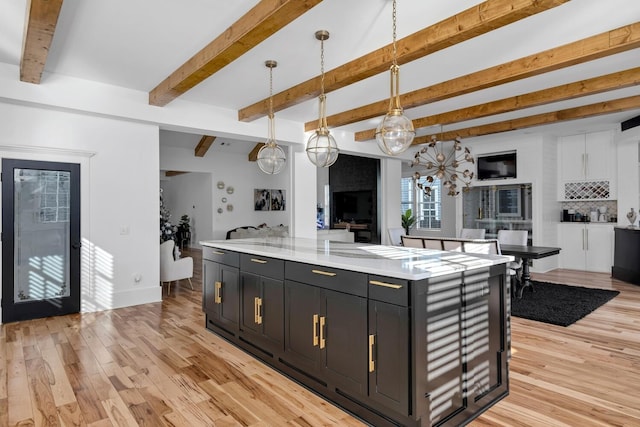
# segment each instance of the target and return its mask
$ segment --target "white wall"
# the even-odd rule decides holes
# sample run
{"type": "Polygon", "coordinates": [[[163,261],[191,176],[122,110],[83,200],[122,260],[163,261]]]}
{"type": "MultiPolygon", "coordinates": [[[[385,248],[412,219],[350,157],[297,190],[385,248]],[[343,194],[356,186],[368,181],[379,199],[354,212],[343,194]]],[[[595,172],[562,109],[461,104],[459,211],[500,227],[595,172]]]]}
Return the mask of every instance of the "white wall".
{"type": "Polygon", "coordinates": [[[188,215],[190,219],[191,241],[191,247],[201,248],[198,242],[202,240],[211,240],[213,236],[213,224],[211,219],[214,215],[213,206],[213,189],[214,185],[211,173],[188,173],[162,179],[160,185],[163,190],[163,200],[171,215],[170,222],[177,225],[184,214],[188,215]]]}
{"type": "MultiPolygon", "coordinates": [[[[560,217],[560,206],[557,200],[556,138],[545,137],[537,134],[525,135],[516,135],[507,133],[467,139],[461,145],[469,147],[473,156],[516,150],[517,154],[517,178],[486,181],[473,180],[472,185],[476,186],[485,185],[503,185],[532,183],[532,190],[533,244],[541,246],[557,246],[556,226],[560,217]]],[[[534,261],[531,271],[546,271],[558,267],[558,257],[550,257],[547,259],[534,261]]],[[[460,199],[457,204],[456,212],[458,229],[462,226],[462,204],[460,199]]]]}
{"type": "Polygon", "coordinates": [[[11,104],[0,102],[0,115],[2,122],[0,129],[0,157],[81,163],[81,222],[82,248],[81,311],[94,311],[158,301],[162,298],[159,283],[159,254],[158,221],[149,220],[158,218],[159,173],[158,166],[158,130],[156,126],[11,104]],[[142,279],[136,283],[134,276],[138,276],[142,279]]]}
{"type": "MultiPolygon", "coordinates": [[[[209,152],[203,157],[194,157],[193,148],[163,147],[160,151],[160,169],[209,173],[211,177],[210,196],[203,196],[202,203],[210,203],[212,215],[208,218],[209,224],[203,224],[203,230],[211,230],[210,235],[201,234],[198,239],[224,239],[228,230],[241,226],[255,226],[265,223],[270,226],[282,224],[291,226],[293,213],[290,181],[291,153],[287,153],[287,167],[278,175],[267,175],[260,170],[256,162],[249,162],[246,154],[222,153],[209,152]],[[284,189],[286,193],[286,202],[285,211],[254,211],[254,189],[284,189]],[[220,181],[226,185],[224,189],[218,189],[216,184],[220,181]],[[233,194],[229,194],[225,189],[229,186],[234,188],[233,194]],[[233,211],[228,211],[226,205],[233,204],[233,211]],[[223,212],[218,214],[218,208],[222,208],[223,212]],[[226,203],[221,202],[223,197],[227,199],[226,203]]],[[[195,200],[200,191],[184,188],[185,198],[195,200]]],[[[176,224],[181,214],[172,210],[176,224]]],[[[312,207],[315,211],[315,193],[312,207]]],[[[315,225],[315,216],[312,217],[315,225]]],[[[315,181],[312,188],[315,189],[315,181]]]]}

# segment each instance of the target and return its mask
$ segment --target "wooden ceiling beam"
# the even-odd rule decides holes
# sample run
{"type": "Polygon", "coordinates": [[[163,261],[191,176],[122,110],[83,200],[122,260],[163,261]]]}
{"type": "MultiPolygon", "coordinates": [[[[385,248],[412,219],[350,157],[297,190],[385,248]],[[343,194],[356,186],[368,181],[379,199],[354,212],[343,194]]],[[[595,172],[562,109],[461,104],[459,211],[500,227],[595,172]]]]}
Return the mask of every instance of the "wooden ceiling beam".
{"type": "MultiPolygon", "coordinates": [[[[406,109],[412,108],[477,91],[487,88],[534,76],[634,49],[640,48],[640,22],[623,27],[525,57],[486,69],[401,95],[401,105],[406,109]]],[[[342,126],[384,115],[388,108],[388,99],[380,101],[327,117],[327,122],[330,127],[342,126]]],[[[317,121],[305,123],[305,131],[314,129],[317,121]]]]}
{"type": "MultiPolygon", "coordinates": [[[[503,99],[430,116],[419,118],[413,120],[414,128],[418,129],[438,125],[446,125],[533,107],[595,94],[617,89],[640,85],[640,67],[558,86],[513,97],[503,99]]],[[[365,131],[355,132],[355,141],[363,141],[375,138],[375,129],[370,129],[365,131]]]]}
{"type": "Polygon", "coordinates": [[[257,161],[257,157],[259,150],[266,144],[262,143],[257,143],[252,150],[248,155],[248,161],[253,162],[257,161]]]}
{"type": "Polygon", "coordinates": [[[59,15],[63,4],[63,0],[31,0],[28,3],[20,65],[20,80],[24,82],[39,84],[43,73],[52,41],[56,28],[59,15]]]}
{"type": "Polygon", "coordinates": [[[170,177],[179,175],[189,173],[185,171],[166,171],[165,174],[166,177],[170,177]]]}
{"type": "MultiPolygon", "coordinates": [[[[621,112],[640,108],[640,95],[612,100],[546,113],[478,126],[438,133],[437,137],[442,140],[451,140],[457,137],[464,138],[475,137],[511,131],[561,122],[580,119],[621,112]]],[[[427,143],[431,141],[431,134],[414,138],[412,145],[418,145],[427,143]]]]}
{"type": "Polygon", "coordinates": [[[198,157],[204,157],[206,153],[209,149],[215,140],[216,138],[215,136],[203,135],[196,147],[194,151],[195,156],[198,157]]]}
{"type": "MultiPolygon", "coordinates": [[[[397,41],[397,63],[404,64],[464,41],[560,5],[569,0],[488,0],[484,2],[397,41]]],[[[389,70],[392,63],[392,43],[325,73],[325,94],[389,70]]],[[[321,76],[317,76],[273,96],[273,110],[277,112],[318,96],[321,76]]],[[[238,111],[238,120],[246,122],[251,121],[267,115],[269,110],[269,99],[267,98],[238,111]]]]}
{"type": "Polygon", "coordinates": [[[211,42],[176,70],[149,93],[149,105],[164,106],[200,83],[287,25],[322,1],[323,0],[261,0],[258,4],[211,42]]]}

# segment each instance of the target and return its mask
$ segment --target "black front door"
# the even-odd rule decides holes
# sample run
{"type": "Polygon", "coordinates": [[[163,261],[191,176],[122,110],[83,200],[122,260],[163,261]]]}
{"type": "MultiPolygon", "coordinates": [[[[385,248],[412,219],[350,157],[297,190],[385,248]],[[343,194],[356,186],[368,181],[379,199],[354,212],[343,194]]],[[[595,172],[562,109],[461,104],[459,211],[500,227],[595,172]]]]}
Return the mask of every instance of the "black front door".
{"type": "Polygon", "coordinates": [[[2,323],[80,312],[80,165],[76,164],[10,159],[2,159],[2,323]]]}

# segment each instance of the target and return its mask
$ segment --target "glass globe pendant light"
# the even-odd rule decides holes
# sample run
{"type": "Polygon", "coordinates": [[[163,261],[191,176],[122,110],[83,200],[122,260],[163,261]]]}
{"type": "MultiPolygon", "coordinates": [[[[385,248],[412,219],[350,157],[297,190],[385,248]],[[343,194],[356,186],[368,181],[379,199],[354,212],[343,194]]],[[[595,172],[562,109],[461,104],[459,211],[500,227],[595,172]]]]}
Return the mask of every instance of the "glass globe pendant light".
{"type": "Polygon", "coordinates": [[[375,135],[378,145],[382,152],[389,155],[397,155],[407,150],[411,145],[415,135],[415,131],[411,120],[403,114],[403,110],[400,104],[399,93],[399,67],[397,63],[396,34],[396,0],[393,0],[393,62],[390,68],[390,94],[389,111],[377,127],[375,135]]]}
{"type": "Polygon", "coordinates": [[[339,151],[337,144],[333,136],[331,135],[327,125],[326,114],[326,96],[324,92],[324,41],[329,38],[329,32],[325,30],[320,30],[315,33],[315,38],[321,41],[321,92],[319,98],[319,112],[318,129],[309,137],[306,148],[307,155],[311,162],[318,167],[328,167],[334,164],[338,157],[339,151]]]}
{"type": "Polygon", "coordinates": [[[258,152],[257,157],[257,162],[259,167],[264,173],[271,174],[279,174],[283,169],[286,162],[286,156],[284,151],[281,147],[277,145],[275,137],[275,128],[273,108],[273,91],[272,84],[273,80],[272,76],[273,68],[277,67],[277,62],[274,60],[267,60],[264,65],[270,69],[270,90],[268,124],[268,139],[258,152]]]}

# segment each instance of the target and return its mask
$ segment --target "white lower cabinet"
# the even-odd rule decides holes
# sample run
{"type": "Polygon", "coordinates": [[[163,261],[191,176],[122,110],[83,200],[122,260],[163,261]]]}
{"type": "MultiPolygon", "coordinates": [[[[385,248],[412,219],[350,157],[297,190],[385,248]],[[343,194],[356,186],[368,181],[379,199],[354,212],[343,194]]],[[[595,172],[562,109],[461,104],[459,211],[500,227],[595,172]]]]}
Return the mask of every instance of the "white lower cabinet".
{"type": "Polygon", "coordinates": [[[558,227],[559,246],[561,247],[560,258],[560,268],[583,270],[595,272],[611,272],[611,268],[613,264],[614,224],[580,223],[560,223],[558,227]]]}

